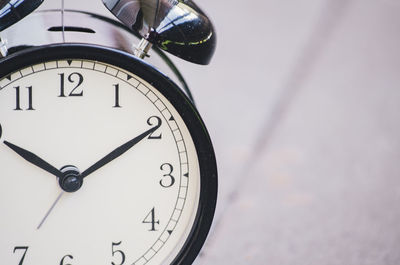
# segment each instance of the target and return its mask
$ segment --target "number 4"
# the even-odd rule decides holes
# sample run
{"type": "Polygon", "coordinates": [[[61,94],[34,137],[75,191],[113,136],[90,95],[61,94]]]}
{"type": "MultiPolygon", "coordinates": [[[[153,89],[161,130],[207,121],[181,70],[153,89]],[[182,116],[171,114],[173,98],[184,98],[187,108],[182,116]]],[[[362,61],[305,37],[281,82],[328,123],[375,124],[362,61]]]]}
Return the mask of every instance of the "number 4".
{"type": "Polygon", "coordinates": [[[13,253],[14,253],[18,250],[24,250],[24,252],[20,261],[18,265],[22,265],[26,254],[29,247],[28,246],[24,246],[22,247],[15,247],[13,253]]]}
{"type": "Polygon", "coordinates": [[[148,214],[145,218],[142,223],[149,224],[151,224],[151,229],[148,231],[157,231],[155,227],[155,224],[160,224],[159,220],[156,221],[155,218],[155,208],[153,208],[148,214]]]}

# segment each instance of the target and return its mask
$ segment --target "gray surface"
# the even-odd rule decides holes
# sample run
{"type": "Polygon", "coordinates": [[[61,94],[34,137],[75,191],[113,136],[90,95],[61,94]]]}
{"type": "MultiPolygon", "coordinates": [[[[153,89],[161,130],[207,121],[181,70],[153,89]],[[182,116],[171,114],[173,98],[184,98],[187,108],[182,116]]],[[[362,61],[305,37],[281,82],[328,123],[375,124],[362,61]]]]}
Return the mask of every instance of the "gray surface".
{"type": "MultiPolygon", "coordinates": [[[[225,96],[217,99],[230,98],[228,102],[234,102],[226,112],[215,109],[208,119],[215,123],[215,138],[221,137],[225,143],[217,150],[225,154],[221,159],[221,192],[217,222],[199,264],[400,264],[400,215],[399,211],[400,193],[399,165],[400,151],[399,140],[400,28],[399,5],[394,2],[374,1],[259,1],[252,4],[252,20],[242,27],[249,29],[251,23],[276,26],[262,28],[262,34],[253,34],[245,41],[231,48],[221,36],[220,50],[231,50],[231,59],[225,58],[225,68],[216,61],[213,78],[217,80],[235,78],[224,90],[225,96]],[[246,43],[256,43],[254,56],[236,55],[246,43]],[[245,72],[240,81],[254,86],[237,85],[238,70],[245,72]],[[233,67],[235,74],[228,74],[233,67]]],[[[217,23],[230,16],[216,17],[217,23]]],[[[238,36],[226,29],[228,37],[238,36]]],[[[209,109],[204,98],[202,110],[209,109]]],[[[220,35],[224,34],[224,28],[220,28],[220,35]]],[[[232,10],[238,14],[240,9],[232,10]]]]}
{"type": "MultiPolygon", "coordinates": [[[[224,1],[203,0],[198,2],[214,20],[219,34],[219,46],[215,59],[208,68],[177,61],[191,85],[200,110],[214,141],[219,162],[220,180],[219,204],[213,229],[197,265],[214,264],[246,265],[251,264],[400,264],[400,140],[400,103],[400,3],[395,0],[313,0],[291,1],[284,0],[224,1]]],[[[99,1],[86,1],[66,0],[67,4],[73,7],[80,2],[87,9],[103,12],[99,1]]]]}

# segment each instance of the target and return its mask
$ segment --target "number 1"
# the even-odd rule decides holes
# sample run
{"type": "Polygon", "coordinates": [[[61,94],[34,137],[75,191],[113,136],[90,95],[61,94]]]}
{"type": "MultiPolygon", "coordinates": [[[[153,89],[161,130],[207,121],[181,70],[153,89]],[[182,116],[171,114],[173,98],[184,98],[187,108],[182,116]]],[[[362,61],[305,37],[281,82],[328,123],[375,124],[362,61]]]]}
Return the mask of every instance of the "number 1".
{"type": "Polygon", "coordinates": [[[119,103],[119,84],[116,84],[114,85],[115,89],[115,106],[114,104],[113,108],[121,108],[120,104],[119,103]]]}

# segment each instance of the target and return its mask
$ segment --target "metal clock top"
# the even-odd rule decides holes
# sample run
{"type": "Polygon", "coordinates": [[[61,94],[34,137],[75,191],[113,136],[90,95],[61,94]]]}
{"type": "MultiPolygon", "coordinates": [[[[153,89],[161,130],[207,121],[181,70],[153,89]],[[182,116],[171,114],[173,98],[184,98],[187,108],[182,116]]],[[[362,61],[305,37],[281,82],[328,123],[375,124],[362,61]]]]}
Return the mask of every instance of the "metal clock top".
{"type": "MultiPolygon", "coordinates": [[[[199,64],[208,64],[213,57],[216,47],[216,33],[211,21],[201,9],[191,0],[102,0],[106,8],[131,30],[141,35],[147,42],[157,46],[161,49],[185,60],[199,64]]],[[[0,32],[17,22],[32,12],[42,4],[44,0],[0,0],[0,32]]],[[[146,51],[151,47],[146,44],[141,44],[144,48],[144,56],[146,51]]]]}
{"type": "Polygon", "coordinates": [[[44,0],[0,0],[0,32],[7,28],[11,26],[32,12],[42,4],[44,0]]]}

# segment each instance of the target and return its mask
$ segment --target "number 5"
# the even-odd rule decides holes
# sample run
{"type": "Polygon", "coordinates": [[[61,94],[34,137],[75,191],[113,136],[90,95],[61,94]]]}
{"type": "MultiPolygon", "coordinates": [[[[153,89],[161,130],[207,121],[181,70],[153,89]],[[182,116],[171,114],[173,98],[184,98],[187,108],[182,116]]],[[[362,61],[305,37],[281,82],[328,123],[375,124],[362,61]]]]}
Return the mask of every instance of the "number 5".
{"type": "Polygon", "coordinates": [[[114,258],[115,254],[120,254],[121,258],[121,263],[117,264],[113,262],[112,261],[112,265],[122,265],[125,261],[125,255],[123,251],[119,250],[115,250],[114,247],[117,246],[118,246],[123,242],[121,241],[117,243],[114,243],[113,241],[112,246],[112,255],[114,258]]]}

